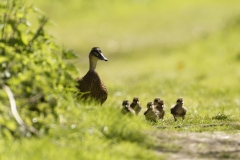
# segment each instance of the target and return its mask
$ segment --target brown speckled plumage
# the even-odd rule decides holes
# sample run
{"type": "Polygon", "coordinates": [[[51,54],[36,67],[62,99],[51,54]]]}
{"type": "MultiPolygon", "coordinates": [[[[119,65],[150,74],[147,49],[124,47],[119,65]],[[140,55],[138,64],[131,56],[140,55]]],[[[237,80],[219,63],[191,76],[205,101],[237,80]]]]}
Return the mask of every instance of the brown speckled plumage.
{"type": "Polygon", "coordinates": [[[105,85],[101,80],[98,74],[95,69],[96,69],[97,61],[99,60],[103,60],[107,61],[107,58],[104,57],[99,47],[94,47],[89,54],[89,60],[90,66],[89,70],[86,75],[82,78],[81,79],[77,78],[76,80],[78,83],[77,89],[78,88],[80,92],[79,93],[80,99],[84,101],[85,100],[94,100],[102,104],[106,101],[108,94],[108,93],[107,89],[105,85]]]}
{"type": "Polygon", "coordinates": [[[183,100],[182,98],[178,98],[176,102],[176,106],[175,104],[173,107],[172,106],[170,110],[172,115],[173,115],[175,121],[177,121],[176,117],[182,117],[182,119],[184,119],[186,114],[187,110],[184,106],[183,104],[184,104],[183,100]]]}
{"type": "Polygon", "coordinates": [[[81,92],[82,94],[81,98],[85,99],[90,98],[92,98],[98,101],[100,101],[101,104],[105,102],[107,98],[108,92],[106,87],[102,81],[101,80],[97,72],[95,71],[88,71],[87,73],[82,79],[78,80],[78,84],[79,84],[78,88],[81,92]]]}

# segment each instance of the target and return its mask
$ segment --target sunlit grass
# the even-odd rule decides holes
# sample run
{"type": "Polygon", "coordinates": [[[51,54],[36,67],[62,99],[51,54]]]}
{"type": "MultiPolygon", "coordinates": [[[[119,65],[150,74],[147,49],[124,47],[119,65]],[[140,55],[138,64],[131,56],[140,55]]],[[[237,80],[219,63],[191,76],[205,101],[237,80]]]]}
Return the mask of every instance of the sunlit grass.
{"type": "Polygon", "coordinates": [[[128,159],[155,159],[156,157],[150,152],[144,148],[141,147],[136,144],[127,142],[121,142],[116,145],[112,145],[107,142],[103,140],[95,139],[95,137],[90,137],[85,141],[81,143],[76,141],[68,142],[64,143],[52,140],[53,139],[43,138],[42,141],[34,139],[30,141],[26,140],[14,142],[5,146],[6,150],[4,156],[1,156],[1,159],[15,160],[16,159],[22,160],[31,159],[35,160],[44,159],[91,159],[123,159],[121,160],[128,159]],[[24,147],[19,148],[19,147],[24,145],[24,147]],[[28,154],[22,154],[26,152],[28,154]]]}
{"type": "Polygon", "coordinates": [[[75,104],[75,106],[69,103],[67,110],[60,110],[59,124],[51,125],[49,127],[49,134],[47,137],[43,137],[39,139],[24,139],[20,141],[10,141],[1,147],[1,159],[57,159],[76,159],[155,159],[156,155],[149,150],[153,145],[153,141],[144,132],[154,130],[154,128],[146,123],[141,123],[143,122],[140,117],[131,117],[122,115],[118,107],[119,106],[107,106],[103,107],[92,104],[75,104]]]}

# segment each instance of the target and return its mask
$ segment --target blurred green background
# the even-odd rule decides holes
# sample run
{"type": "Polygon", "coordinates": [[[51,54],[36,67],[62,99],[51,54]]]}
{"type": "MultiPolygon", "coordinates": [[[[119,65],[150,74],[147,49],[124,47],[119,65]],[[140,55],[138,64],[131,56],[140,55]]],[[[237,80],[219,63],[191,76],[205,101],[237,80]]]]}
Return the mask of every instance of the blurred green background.
{"type": "Polygon", "coordinates": [[[186,44],[188,42],[205,36],[213,32],[221,30],[224,26],[227,20],[233,16],[239,13],[239,2],[236,0],[226,1],[222,0],[182,1],[173,0],[169,1],[163,0],[158,1],[154,0],[129,0],[117,1],[105,0],[101,1],[93,0],[89,1],[79,0],[54,0],[50,2],[45,0],[40,1],[34,0],[29,0],[36,6],[48,15],[51,19],[54,25],[49,27],[50,31],[63,43],[80,53],[88,52],[92,46],[98,46],[102,47],[106,54],[116,53],[120,54],[127,53],[132,53],[133,51],[144,52],[143,49],[155,48],[159,49],[167,47],[171,47],[182,44],[186,44]]]}

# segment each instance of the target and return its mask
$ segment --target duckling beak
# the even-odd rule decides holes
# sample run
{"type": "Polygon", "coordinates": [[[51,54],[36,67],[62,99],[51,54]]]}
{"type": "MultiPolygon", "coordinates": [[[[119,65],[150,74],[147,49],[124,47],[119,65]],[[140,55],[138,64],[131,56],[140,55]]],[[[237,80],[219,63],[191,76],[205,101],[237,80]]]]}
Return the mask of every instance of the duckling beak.
{"type": "Polygon", "coordinates": [[[179,102],[180,106],[181,105],[185,104],[183,102],[179,102]]]}

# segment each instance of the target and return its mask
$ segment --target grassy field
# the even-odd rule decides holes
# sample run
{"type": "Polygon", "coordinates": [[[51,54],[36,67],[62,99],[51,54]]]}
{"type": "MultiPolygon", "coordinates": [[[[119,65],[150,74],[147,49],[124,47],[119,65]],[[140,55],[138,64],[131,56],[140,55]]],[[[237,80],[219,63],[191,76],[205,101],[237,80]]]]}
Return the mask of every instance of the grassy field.
{"type": "MultiPolygon", "coordinates": [[[[97,68],[98,72],[108,88],[109,96],[103,107],[90,105],[75,104],[73,99],[72,103],[66,104],[70,108],[66,111],[62,109],[62,115],[59,119],[60,123],[50,127],[50,136],[39,139],[25,139],[17,141],[11,141],[0,140],[0,159],[25,159],[102,159],[169,159],[168,155],[155,153],[160,144],[156,144],[153,137],[163,137],[167,133],[181,133],[185,134],[199,132],[209,133],[222,132],[230,135],[239,134],[240,128],[240,87],[239,83],[240,79],[240,2],[235,0],[227,1],[222,0],[218,1],[189,1],[181,2],[176,0],[168,1],[112,1],[108,0],[91,2],[56,0],[52,2],[31,0],[34,4],[49,16],[53,25],[49,25],[49,31],[57,38],[59,42],[72,49],[79,55],[79,59],[71,61],[79,68],[79,74],[75,77],[82,77],[88,71],[88,53],[93,46],[98,46],[102,48],[104,55],[110,60],[106,62],[99,62],[97,68]],[[155,97],[159,97],[165,101],[166,116],[164,121],[154,123],[146,122],[143,113],[145,111],[147,102],[152,101],[155,97]],[[119,111],[123,100],[127,99],[131,101],[134,96],[139,96],[143,109],[138,117],[122,116],[119,111]],[[170,112],[170,108],[175,102],[178,97],[183,97],[187,111],[186,119],[175,122],[170,112]]],[[[181,149],[169,143],[161,144],[161,150],[175,153],[181,149]]],[[[224,158],[240,158],[229,155],[224,158]]]]}

